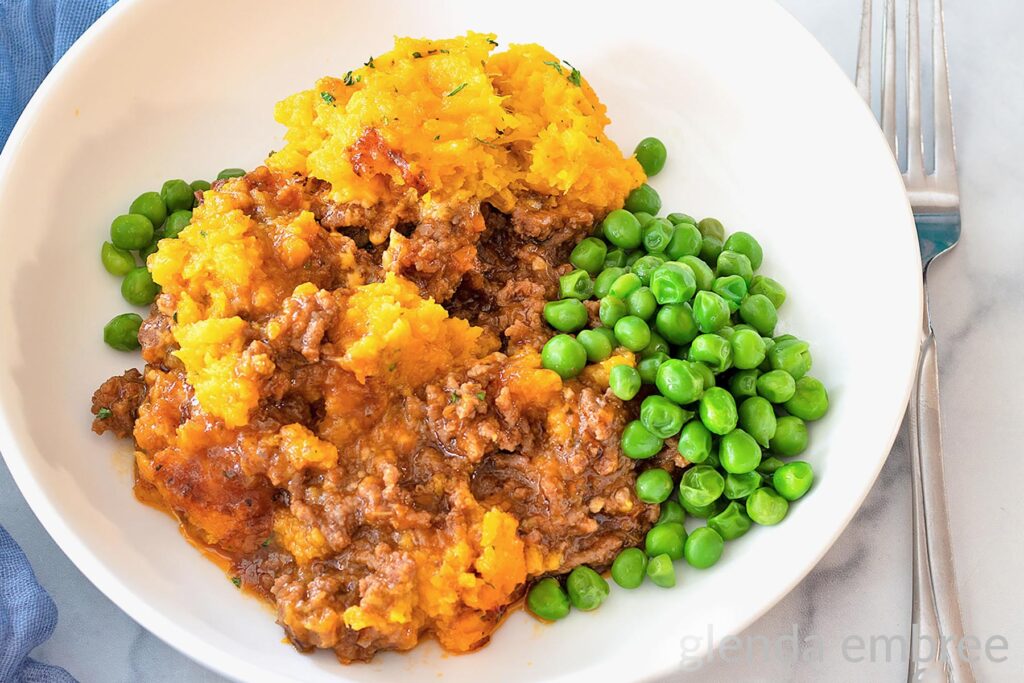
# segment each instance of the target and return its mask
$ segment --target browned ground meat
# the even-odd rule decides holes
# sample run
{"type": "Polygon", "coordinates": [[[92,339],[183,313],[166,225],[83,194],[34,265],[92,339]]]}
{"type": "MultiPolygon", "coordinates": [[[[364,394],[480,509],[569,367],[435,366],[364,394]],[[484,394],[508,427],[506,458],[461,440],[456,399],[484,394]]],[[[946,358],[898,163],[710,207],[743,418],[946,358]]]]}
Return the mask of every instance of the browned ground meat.
{"type": "Polygon", "coordinates": [[[101,434],[111,430],[119,439],[131,436],[135,421],[138,415],[138,410],[146,395],[147,389],[141,373],[136,369],[129,369],[120,376],[113,377],[107,380],[97,389],[92,398],[92,412],[95,416],[92,426],[94,433],[101,434]]]}

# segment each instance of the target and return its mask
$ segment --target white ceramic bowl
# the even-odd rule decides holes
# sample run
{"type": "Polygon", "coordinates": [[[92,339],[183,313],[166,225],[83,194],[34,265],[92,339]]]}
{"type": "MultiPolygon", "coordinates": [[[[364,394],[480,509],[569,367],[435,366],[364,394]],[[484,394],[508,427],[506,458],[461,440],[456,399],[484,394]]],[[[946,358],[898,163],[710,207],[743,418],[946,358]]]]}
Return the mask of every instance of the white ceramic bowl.
{"type": "Polygon", "coordinates": [[[915,233],[900,177],[872,117],[840,70],[806,32],[779,7],[769,2],[489,3],[468,0],[440,3],[218,0],[123,0],[94,26],[59,63],[26,109],[0,160],[0,447],[25,497],[55,540],[89,578],[138,622],[181,651],[224,674],[249,681],[437,679],[452,683],[498,677],[513,680],[631,680],[667,672],[680,665],[685,635],[705,644],[709,627],[719,636],[738,632],[781,598],[816,564],[858,508],[880,469],[901,419],[917,358],[921,284],[915,233]],[[101,325],[126,307],[97,257],[109,223],[141,191],[158,187],[166,177],[208,178],[223,166],[255,166],[279,141],[283,130],[272,121],[272,104],[325,74],[339,74],[390,47],[392,35],[448,36],[468,29],[495,31],[502,43],[537,41],[578,66],[610,108],[613,136],[626,150],[646,134],[661,137],[671,151],[667,169],[653,181],[669,209],[719,217],[730,228],[754,231],[767,250],[763,271],[779,278],[790,290],[781,325],[812,341],[816,373],[831,388],[832,412],[813,429],[810,453],[819,481],[782,524],[733,541],[715,569],[701,572],[681,566],[681,584],[669,591],[647,585],[631,594],[616,588],[604,607],[549,627],[516,613],[482,652],[447,658],[431,642],[406,655],[384,654],[368,665],[340,666],[329,653],[305,657],[286,645],[269,609],[241,593],[180,537],[173,520],[134,501],[126,446],[90,434],[89,398],[95,386],[139,358],[109,350],[101,341],[101,325]]]}

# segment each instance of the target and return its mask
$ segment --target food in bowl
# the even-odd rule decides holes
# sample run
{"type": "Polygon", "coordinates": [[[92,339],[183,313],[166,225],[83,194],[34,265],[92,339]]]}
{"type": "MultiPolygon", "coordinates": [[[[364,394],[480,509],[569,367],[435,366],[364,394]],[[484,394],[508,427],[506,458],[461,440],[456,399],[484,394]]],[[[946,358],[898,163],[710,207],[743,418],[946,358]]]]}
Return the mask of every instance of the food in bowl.
{"type": "Polygon", "coordinates": [[[705,569],[752,523],[777,524],[812,482],[806,464],[780,461],[806,449],[806,421],[822,417],[828,396],[811,376],[808,346],[797,338],[772,336],[785,291],[771,279],[754,275],[762,247],[746,232],[726,237],[720,222],[675,214],[660,220],[660,197],[645,181],[666,163],[664,145],[648,138],[628,157],[604,133],[609,118],[580,71],[535,44],[499,51],[493,35],[471,33],[448,40],[397,39],[393,50],[278,103],[274,116],[286,127],[285,145],[256,170],[227,169],[213,184],[175,180],[141,196],[113,223],[100,257],[130,304],[152,305],[148,319],[132,313],[116,317],[103,332],[108,344],[122,350],[141,347],[145,367],[107,380],[93,396],[94,430],[135,441],[136,496],[174,515],[192,540],[220,557],[236,585],[273,603],[286,634],[299,650],[332,649],[343,663],[369,660],[380,650],[408,650],[429,634],[450,652],[466,652],[484,645],[510,609],[524,599],[533,613],[547,620],[598,607],[610,594],[603,569],[622,587],[675,584],[674,560],[705,569]],[[685,517],[709,519],[688,535],[685,517]]]}

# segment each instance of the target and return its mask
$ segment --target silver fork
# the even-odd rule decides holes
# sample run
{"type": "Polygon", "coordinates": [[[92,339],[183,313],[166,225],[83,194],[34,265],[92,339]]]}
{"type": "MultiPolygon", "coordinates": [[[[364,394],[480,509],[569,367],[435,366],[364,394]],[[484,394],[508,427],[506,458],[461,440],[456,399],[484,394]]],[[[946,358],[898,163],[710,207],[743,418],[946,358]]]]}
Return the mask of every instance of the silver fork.
{"type": "MultiPolygon", "coordinates": [[[[882,48],[882,78],[881,127],[896,157],[907,165],[904,180],[916,223],[923,265],[925,291],[922,345],[917,381],[908,408],[912,470],[913,526],[913,580],[912,627],[908,680],[944,680],[955,683],[969,683],[975,680],[962,640],[965,635],[957,592],[943,478],[936,343],[928,310],[927,275],[933,259],[953,248],[959,239],[961,227],[953,129],[942,8],[942,0],[934,0],[932,29],[934,172],[930,174],[925,170],[921,107],[921,66],[918,0],[908,0],[906,60],[906,129],[907,151],[905,159],[899,159],[897,139],[895,0],[885,0],[882,48]]],[[[856,76],[857,89],[871,105],[871,28],[872,0],[864,0],[856,76]]]]}

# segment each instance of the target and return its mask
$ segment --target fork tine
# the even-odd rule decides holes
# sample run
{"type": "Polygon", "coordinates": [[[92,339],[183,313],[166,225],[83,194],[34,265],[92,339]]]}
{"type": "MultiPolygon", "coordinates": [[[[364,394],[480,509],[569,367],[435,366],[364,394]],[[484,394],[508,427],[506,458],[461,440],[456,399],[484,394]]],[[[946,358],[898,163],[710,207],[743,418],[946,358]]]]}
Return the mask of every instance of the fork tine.
{"type": "Polygon", "coordinates": [[[895,21],[895,0],[885,0],[885,15],[883,27],[883,62],[882,85],[882,104],[881,119],[883,132],[892,150],[894,156],[898,157],[896,122],[896,44],[895,21]]]}
{"type": "Polygon", "coordinates": [[[855,80],[858,91],[870,107],[871,103],[871,50],[872,0],[863,0],[860,36],[858,47],[856,74],[855,80]]]}
{"type": "Polygon", "coordinates": [[[942,0],[934,0],[932,50],[933,48],[933,84],[935,135],[935,174],[941,178],[956,180],[955,150],[946,47],[945,42],[943,8],[942,0]]]}
{"type": "Polygon", "coordinates": [[[918,0],[908,0],[907,19],[908,23],[907,34],[907,72],[906,76],[907,100],[907,179],[915,180],[924,177],[923,142],[921,123],[920,56],[919,23],[919,13],[918,0]]]}

